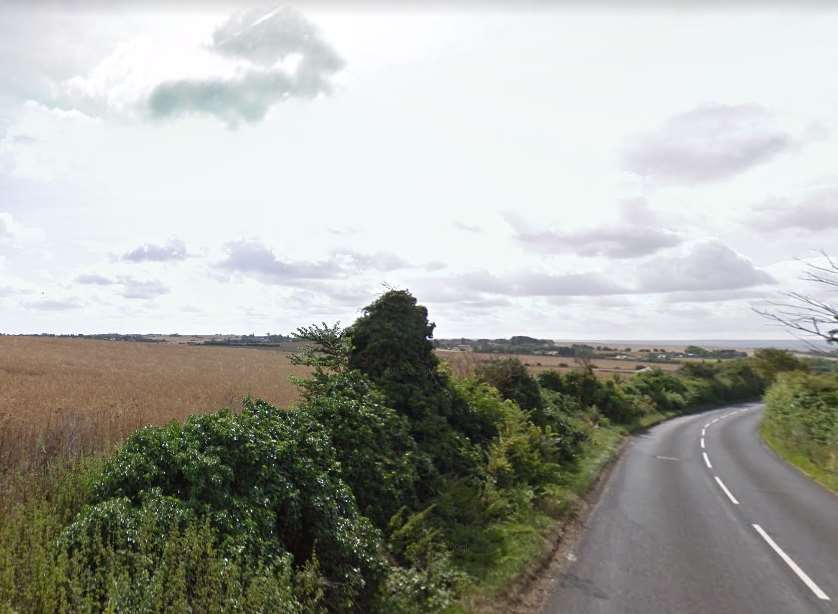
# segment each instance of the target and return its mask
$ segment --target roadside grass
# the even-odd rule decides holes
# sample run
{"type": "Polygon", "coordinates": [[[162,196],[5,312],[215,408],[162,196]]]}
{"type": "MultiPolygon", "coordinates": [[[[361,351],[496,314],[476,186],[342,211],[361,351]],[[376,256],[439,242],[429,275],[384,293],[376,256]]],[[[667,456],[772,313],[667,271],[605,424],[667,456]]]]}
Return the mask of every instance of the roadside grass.
{"type": "Polygon", "coordinates": [[[492,525],[487,533],[494,538],[493,549],[485,556],[472,557],[471,564],[464,565],[467,572],[476,580],[467,588],[459,602],[445,611],[449,614],[459,614],[469,612],[491,612],[496,611],[506,592],[525,576],[532,566],[552,554],[557,534],[583,509],[582,499],[592,488],[608,464],[614,461],[624,440],[628,433],[624,427],[607,425],[592,429],[590,440],[572,466],[563,466],[556,483],[548,486],[546,491],[528,511],[512,520],[492,525]]]}
{"type": "Polygon", "coordinates": [[[474,563],[463,566],[475,580],[464,592],[463,598],[446,610],[446,614],[485,613],[503,611],[504,596],[525,580],[531,570],[551,557],[564,529],[584,508],[584,497],[590,493],[607,467],[615,461],[626,438],[631,434],[653,426],[679,414],[672,412],[655,412],[644,416],[633,426],[601,425],[591,430],[589,439],[573,466],[563,466],[555,484],[549,486],[543,496],[524,514],[514,520],[494,524],[487,533],[495,537],[494,548],[489,556],[477,557],[474,563]]]}
{"type": "Polygon", "coordinates": [[[792,465],[805,475],[827,489],[838,495],[838,473],[829,470],[824,466],[814,462],[803,450],[790,444],[768,421],[763,420],[760,426],[760,434],[769,448],[788,463],[792,465]]]}

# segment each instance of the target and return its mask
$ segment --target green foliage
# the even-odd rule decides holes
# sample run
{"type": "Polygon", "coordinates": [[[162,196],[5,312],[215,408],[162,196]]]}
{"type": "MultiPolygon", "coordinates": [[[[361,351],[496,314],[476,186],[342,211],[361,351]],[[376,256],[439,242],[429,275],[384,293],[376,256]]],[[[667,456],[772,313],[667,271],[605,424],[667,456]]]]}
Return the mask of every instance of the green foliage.
{"type": "Polygon", "coordinates": [[[163,428],[144,428],[129,439],[104,470],[91,504],[63,534],[71,553],[98,534],[105,545],[120,550],[130,550],[144,521],[164,534],[189,525],[193,518],[207,522],[218,535],[220,550],[259,562],[268,562],[290,553],[296,566],[305,564],[317,552],[321,570],[327,582],[327,601],[339,609],[369,601],[383,578],[380,536],[368,520],[360,514],[350,487],[343,481],[329,433],[305,411],[282,411],[263,402],[247,400],[240,416],[226,411],[190,418],[182,427],[175,423],[163,428]]]}
{"type": "Polygon", "coordinates": [[[355,495],[360,510],[380,528],[385,528],[391,518],[403,505],[416,506],[415,486],[418,479],[417,463],[421,461],[406,418],[385,405],[384,396],[357,370],[336,374],[310,389],[297,410],[316,422],[328,433],[334,453],[340,465],[341,476],[355,495]]]}
{"type": "Polygon", "coordinates": [[[768,383],[773,383],[779,373],[793,371],[800,371],[804,372],[809,370],[807,364],[802,360],[798,358],[788,351],[770,348],[760,349],[755,351],[752,360],[753,366],[756,372],[768,383]]]}
{"type": "Polygon", "coordinates": [[[406,290],[389,290],[364,309],[363,314],[347,331],[351,337],[352,349],[349,359],[349,367],[362,372],[384,392],[388,405],[407,418],[415,441],[428,462],[421,462],[418,466],[430,468],[424,475],[422,496],[428,496],[436,487],[433,482],[441,474],[451,472],[469,472],[474,470],[476,453],[474,446],[486,433],[486,427],[463,401],[457,397],[450,385],[448,374],[441,368],[431,341],[434,325],[428,321],[427,310],[406,290]]]}
{"type": "Polygon", "coordinates": [[[529,373],[523,363],[516,358],[506,358],[491,361],[480,365],[477,369],[476,374],[478,378],[494,386],[504,398],[514,401],[524,410],[532,410],[536,415],[543,409],[544,405],[537,382],[529,373]]]}
{"type": "Polygon", "coordinates": [[[838,377],[834,374],[810,375],[799,372],[781,374],[766,395],[766,410],[763,427],[764,431],[780,453],[831,488],[838,491],[838,377]]]}

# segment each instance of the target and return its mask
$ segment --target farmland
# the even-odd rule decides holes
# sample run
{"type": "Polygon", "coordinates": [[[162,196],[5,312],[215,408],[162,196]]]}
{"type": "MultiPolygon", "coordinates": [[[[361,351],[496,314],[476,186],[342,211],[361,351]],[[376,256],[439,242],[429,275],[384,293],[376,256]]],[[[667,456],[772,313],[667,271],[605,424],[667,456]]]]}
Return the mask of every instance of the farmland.
{"type": "MultiPolygon", "coordinates": [[[[467,376],[472,375],[475,368],[481,363],[506,357],[514,357],[520,360],[534,376],[549,369],[564,373],[579,368],[584,365],[578,360],[571,357],[530,355],[526,354],[506,354],[437,350],[438,355],[451,365],[452,372],[460,376],[467,376]]],[[[615,375],[628,377],[642,367],[653,367],[668,371],[676,371],[681,365],[677,363],[655,363],[632,359],[628,360],[621,360],[602,358],[593,358],[590,362],[595,374],[600,378],[607,379],[615,375]]]]}
{"type": "Polygon", "coordinates": [[[297,399],[297,389],[288,376],[305,374],[305,368],[291,366],[288,352],[234,348],[189,346],[171,343],[135,343],[66,338],[1,336],[0,341],[0,467],[32,467],[56,457],[75,457],[106,449],[141,426],[183,419],[191,414],[238,406],[242,398],[249,394],[284,407],[297,399]]]}

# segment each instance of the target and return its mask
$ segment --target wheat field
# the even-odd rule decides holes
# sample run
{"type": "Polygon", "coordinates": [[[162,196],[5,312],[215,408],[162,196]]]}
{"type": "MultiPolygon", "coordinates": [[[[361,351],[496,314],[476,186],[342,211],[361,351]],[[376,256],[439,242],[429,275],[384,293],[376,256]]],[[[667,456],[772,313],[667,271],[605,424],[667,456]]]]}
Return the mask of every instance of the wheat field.
{"type": "Polygon", "coordinates": [[[71,459],[108,449],[141,426],[162,424],[197,413],[214,411],[224,407],[238,407],[242,398],[249,394],[285,407],[297,399],[297,388],[288,378],[292,375],[303,376],[307,369],[291,365],[288,352],[241,348],[203,347],[164,343],[139,343],[69,338],[0,336],[0,469],[31,469],[43,466],[55,458],[71,459]]]}

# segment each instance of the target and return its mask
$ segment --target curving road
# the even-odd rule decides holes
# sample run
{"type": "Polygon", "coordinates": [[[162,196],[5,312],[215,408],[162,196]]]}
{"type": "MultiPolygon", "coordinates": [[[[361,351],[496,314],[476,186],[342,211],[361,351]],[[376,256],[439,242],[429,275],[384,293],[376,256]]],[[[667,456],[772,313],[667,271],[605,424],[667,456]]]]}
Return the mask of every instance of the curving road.
{"type": "Polygon", "coordinates": [[[575,547],[543,612],[550,614],[779,613],[838,612],[838,497],[826,491],[777,458],[760,440],[757,431],[763,405],[749,404],[673,419],[631,439],[586,523],[586,531],[575,547]]]}

